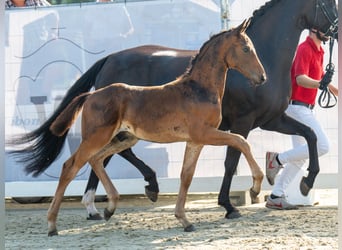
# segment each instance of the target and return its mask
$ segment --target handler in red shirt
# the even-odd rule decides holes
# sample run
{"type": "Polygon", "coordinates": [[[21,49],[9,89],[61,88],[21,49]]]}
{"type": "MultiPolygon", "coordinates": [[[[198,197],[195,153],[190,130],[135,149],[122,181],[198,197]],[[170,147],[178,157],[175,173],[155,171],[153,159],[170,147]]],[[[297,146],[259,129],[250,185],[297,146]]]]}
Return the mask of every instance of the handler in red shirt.
{"type": "MultiPolygon", "coordinates": [[[[330,84],[332,73],[324,75],[323,68],[323,61],[324,51],[321,45],[323,40],[327,42],[328,38],[319,33],[315,30],[311,30],[305,41],[299,45],[291,68],[291,72],[292,92],[289,106],[286,111],[287,115],[297,120],[313,129],[317,137],[317,147],[319,156],[326,154],[329,150],[329,142],[327,137],[320,124],[316,118],[313,111],[316,99],[318,88],[322,88],[327,85],[331,92],[338,96],[338,89],[330,84]]],[[[292,139],[293,148],[287,151],[281,153],[269,152],[266,153],[266,175],[268,180],[271,185],[275,184],[271,194],[268,198],[266,203],[266,207],[274,209],[293,209],[298,208],[287,201],[285,190],[303,166],[305,162],[309,157],[308,148],[307,144],[303,137],[294,135],[292,139]],[[276,180],[275,178],[281,168],[282,170],[276,180]]]]}

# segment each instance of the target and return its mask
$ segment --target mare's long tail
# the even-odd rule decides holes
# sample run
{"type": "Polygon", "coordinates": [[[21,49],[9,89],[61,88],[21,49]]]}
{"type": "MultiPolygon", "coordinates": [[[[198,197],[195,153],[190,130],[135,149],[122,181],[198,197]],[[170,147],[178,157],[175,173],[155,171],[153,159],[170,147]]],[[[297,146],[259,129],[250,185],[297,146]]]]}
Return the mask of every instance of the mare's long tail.
{"type": "Polygon", "coordinates": [[[35,177],[38,176],[48,168],[60,154],[67,136],[67,132],[61,136],[57,136],[51,133],[50,128],[51,125],[60,114],[75,97],[83,93],[89,92],[94,85],[96,77],[99,72],[105,63],[108,57],[105,57],[97,62],[80,77],[68,91],[60,104],[48,120],[47,120],[38,128],[28,133],[14,137],[6,142],[7,145],[16,147],[20,146],[22,147],[9,152],[10,154],[14,154],[16,161],[23,164],[27,174],[31,174],[35,177]]]}

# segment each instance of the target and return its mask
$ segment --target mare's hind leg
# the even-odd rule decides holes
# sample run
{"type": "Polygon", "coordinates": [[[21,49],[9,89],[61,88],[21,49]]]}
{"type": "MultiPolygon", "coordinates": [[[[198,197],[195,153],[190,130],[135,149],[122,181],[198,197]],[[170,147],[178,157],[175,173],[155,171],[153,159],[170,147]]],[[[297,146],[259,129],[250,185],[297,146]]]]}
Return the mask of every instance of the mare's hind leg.
{"type": "Polygon", "coordinates": [[[105,220],[109,220],[109,219],[114,213],[116,209],[118,201],[119,201],[119,194],[118,192],[111,181],[111,180],[107,174],[102,164],[103,160],[100,156],[101,152],[97,154],[90,159],[89,162],[97,176],[99,178],[103,185],[106,191],[108,200],[108,204],[104,211],[104,216],[105,220]]]}
{"type": "Polygon", "coordinates": [[[188,191],[190,185],[192,181],[198,158],[203,147],[203,145],[198,145],[193,143],[187,142],[184,156],[183,165],[181,173],[181,182],[176,204],[175,213],[176,218],[180,221],[184,228],[184,231],[189,232],[194,231],[195,227],[190,223],[186,217],[185,212],[185,204],[188,191]]]}
{"type": "MultiPolygon", "coordinates": [[[[139,170],[144,177],[144,180],[148,182],[150,184],[146,186],[145,187],[145,193],[148,198],[153,202],[156,202],[158,197],[159,189],[159,185],[158,185],[155,171],[153,170],[141,160],[134,154],[131,148],[127,148],[127,149],[119,152],[118,154],[122,157],[126,159],[128,161],[139,170]]],[[[121,132],[115,137],[122,143],[127,140],[137,139],[135,137],[135,136],[127,132],[121,132]]]]}
{"type": "MultiPolygon", "coordinates": [[[[95,173],[93,169],[91,169],[91,171],[86,188],[86,189],[83,195],[81,203],[84,205],[87,211],[87,220],[101,220],[103,219],[96,207],[95,205],[95,201],[96,191],[99,181],[99,179],[95,173]]],[[[104,167],[106,167],[106,163],[104,161],[104,167]]]]}
{"type": "Polygon", "coordinates": [[[156,202],[158,198],[159,191],[159,187],[155,171],[152,169],[136,156],[133,152],[131,148],[129,148],[119,153],[119,155],[126,159],[127,160],[131,163],[141,172],[144,177],[144,180],[149,183],[145,187],[145,193],[148,198],[153,202],[156,202]]]}
{"type": "MultiPolygon", "coordinates": [[[[119,155],[123,157],[135,166],[143,174],[145,182],[146,181],[150,184],[145,187],[145,193],[148,198],[153,202],[157,201],[159,191],[159,187],[157,181],[156,175],[154,171],[142,161],[134,155],[130,147],[118,153],[119,155]]],[[[95,194],[98,183],[98,178],[92,169],[86,189],[81,202],[85,205],[88,215],[87,219],[92,220],[98,220],[102,219],[102,218],[95,206],[95,194]]],[[[112,152],[110,148],[109,151],[104,154],[117,153],[120,148],[118,148],[119,144],[123,148],[127,147],[127,144],[122,144],[123,142],[128,140],[129,143],[134,143],[135,137],[131,134],[124,132],[120,132],[112,141],[114,147],[112,152]]],[[[105,168],[108,163],[112,155],[110,155],[105,158],[103,162],[105,168]]],[[[101,159],[97,161],[103,161],[101,159]]]]}
{"type": "Polygon", "coordinates": [[[263,126],[261,128],[266,130],[275,131],[285,134],[287,134],[303,136],[307,142],[309,154],[309,163],[308,170],[309,172],[307,177],[303,177],[300,184],[299,188],[301,192],[306,197],[313,186],[315,180],[320,170],[319,165],[317,146],[317,138],[315,132],[309,127],[283,113],[282,115],[263,126]]]}

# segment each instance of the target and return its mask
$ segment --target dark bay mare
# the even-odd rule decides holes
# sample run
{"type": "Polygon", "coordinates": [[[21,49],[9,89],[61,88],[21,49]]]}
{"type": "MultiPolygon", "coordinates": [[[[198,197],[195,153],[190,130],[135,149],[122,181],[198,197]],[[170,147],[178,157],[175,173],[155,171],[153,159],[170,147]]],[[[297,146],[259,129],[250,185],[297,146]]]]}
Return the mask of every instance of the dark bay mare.
{"type": "MultiPolygon", "coordinates": [[[[290,67],[301,33],[305,29],[315,28],[329,35],[337,37],[337,12],[335,0],[272,0],[254,12],[249,26],[246,32],[252,40],[269,79],[265,85],[255,88],[251,87],[249,81],[237,71],[229,70],[226,88],[222,104],[222,120],[220,129],[237,133],[247,138],[250,131],[257,127],[267,130],[290,134],[296,134],[304,136],[308,143],[310,155],[309,169],[310,173],[305,182],[307,187],[312,187],[319,169],[315,135],[309,128],[288,117],[284,112],[287,107],[290,93],[290,67]]],[[[158,46],[142,46],[112,54],[98,61],[72,86],[55,112],[44,124],[23,138],[19,138],[16,144],[29,143],[35,142],[32,146],[16,152],[23,156],[22,160],[33,175],[39,175],[44,169],[38,172],[33,169],[38,162],[45,161],[44,165],[48,166],[59,154],[66,137],[56,139],[48,129],[51,124],[57,116],[75,96],[88,91],[93,87],[98,89],[114,82],[127,82],[137,85],[158,85],[171,81],[184,72],[190,60],[197,52],[186,50],[180,50],[158,46]],[[44,145],[54,145],[54,156],[46,160],[45,155],[50,154],[49,149],[44,145]],[[31,149],[38,150],[38,154],[32,156],[31,149]]],[[[219,196],[218,203],[226,208],[226,218],[240,217],[239,211],[230,203],[229,194],[232,179],[240,158],[240,152],[231,147],[228,147],[225,163],[225,172],[219,196]]],[[[139,159],[134,155],[131,149],[127,149],[118,154],[127,159],[140,170],[149,184],[146,188],[146,192],[150,199],[155,201],[159,191],[155,173],[139,159]]],[[[90,177],[84,198],[90,216],[95,215],[94,194],[98,181],[96,176],[93,172],[90,177]]],[[[126,134],[118,134],[117,140],[125,140],[126,134]]],[[[109,156],[104,162],[106,166],[110,158],[109,156]]],[[[257,195],[252,192],[253,198],[257,195]]]]}
{"type": "MultiPolygon", "coordinates": [[[[335,0],[300,0],[296,1],[284,0],[272,0],[253,13],[252,20],[246,32],[252,39],[267,73],[268,79],[265,85],[255,88],[251,87],[248,80],[237,71],[229,70],[223,103],[222,112],[223,117],[220,129],[240,134],[247,138],[250,131],[255,128],[259,127],[266,130],[275,131],[287,134],[297,134],[305,137],[309,146],[310,157],[308,178],[302,182],[302,193],[307,194],[312,187],[319,170],[319,166],[315,136],[311,129],[287,116],[284,112],[287,108],[290,94],[290,66],[303,29],[315,28],[337,39],[337,12],[335,0]]],[[[158,85],[176,78],[187,66],[190,59],[197,51],[181,50],[158,46],[141,46],[109,55],[98,62],[84,74],[85,80],[75,82],[74,88],[83,88],[86,82],[91,86],[100,88],[113,81],[126,81],[137,84],[146,83],[152,83],[158,85]]],[[[226,208],[226,218],[240,217],[238,210],[230,203],[229,194],[232,179],[240,158],[240,152],[228,146],[225,163],[225,172],[219,196],[218,203],[226,208]]],[[[156,201],[159,190],[154,172],[139,159],[128,149],[119,153],[139,169],[149,183],[145,190],[146,194],[152,201],[156,201]]],[[[95,191],[99,181],[93,171],[90,176],[83,200],[87,208],[90,220],[100,218],[94,204],[95,191]]],[[[258,194],[251,188],[251,197],[254,201],[258,194]]],[[[110,158],[105,161],[106,166],[110,158]]]]}
{"type": "MultiPolygon", "coordinates": [[[[161,86],[137,86],[120,83],[115,83],[92,92],[84,93],[74,98],[60,114],[56,116],[50,127],[51,135],[57,137],[65,136],[82,109],[82,139],[80,145],[72,156],[64,163],[56,191],[47,214],[49,236],[58,235],[56,220],[65,191],[69,183],[73,180],[80,169],[88,162],[101,181],[107,193],[108,203],[104,215],[107,220],[113,215],[119,199],[119,195],[113,184],[102,165],[103,160],[111,154],[112,148],[121,147],[126,149],[134,145],[138,139],[160,143],[167,143],[185,141],[186,145],[181,175],[181,181],[175,211],[175,216],[183,226],[185,231],[193,231],[195,226],[186,218],[185,209],[186,196],[193,177],[199,155],[204,145],[229,145],[243,152],[252,170],[258,173],[259,187],[263,177],[263,173],[252,154],[248,142],[240,135],[227,132],[218,129],[222,119],[221,110],[227,72],[229,68],[236,69],[249,79],[252,85],[261,85],[266,79],[265,71],[258,58],[252,43],[245,32],[250,21],[244,21],[241,25],[234,29],[217,34],[204,43],[187,71],[177,79],[161,86]],[[137,138],[130,143],[114,139],[119,132],[126,132],[137,138]]],[[[35,168],[27,169],[34,173],[40,173],[45,165],[37,162],[35,168]]],[[[54,145],[49,145],[53,151],[54,145]]],[[[44,156],[49,159],[49,154],[44,156]]]]}

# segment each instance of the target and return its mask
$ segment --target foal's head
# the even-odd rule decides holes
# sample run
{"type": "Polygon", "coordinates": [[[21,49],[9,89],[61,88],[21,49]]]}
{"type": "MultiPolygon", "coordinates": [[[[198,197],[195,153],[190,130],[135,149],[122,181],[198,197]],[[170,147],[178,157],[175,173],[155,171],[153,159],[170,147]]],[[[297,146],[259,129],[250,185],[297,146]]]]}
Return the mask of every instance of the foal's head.
{"type": "Polygon", "coordinates": [[[262,65],[258,57],[252,42],[245,32],[251,20],[245,20],[241,25],[223,34],[224,36],[222,40],[223,42],[223,46],[221,46],[221,53],[225,54],[225,61],[229,68],[235,69],[242,73],[245,77],[251,80],[253,84],[262,84],[266,79],[266,74],[262,65]]]}

